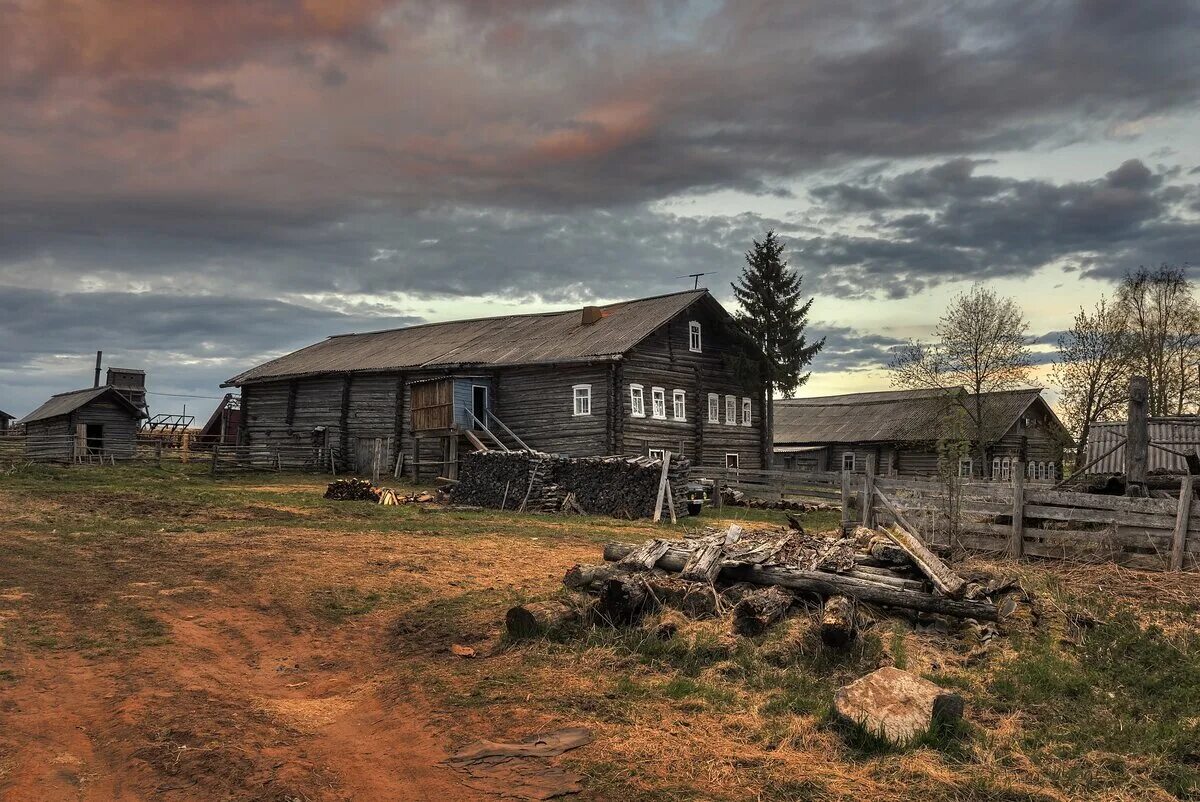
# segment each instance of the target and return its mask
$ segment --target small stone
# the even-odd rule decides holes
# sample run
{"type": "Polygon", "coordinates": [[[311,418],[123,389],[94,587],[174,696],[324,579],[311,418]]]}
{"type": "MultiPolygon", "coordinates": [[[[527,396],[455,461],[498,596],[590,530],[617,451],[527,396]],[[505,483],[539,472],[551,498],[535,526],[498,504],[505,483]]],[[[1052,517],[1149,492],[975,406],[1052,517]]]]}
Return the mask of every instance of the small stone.
{"type": "Polygon", "coordinates": [[[904,745],[928,731],[934,723],[952,723],[962,718],[965,704],[961,697],[917,676],[893,667],[883,667],[839,689],[835,697],[835,710],[842,719],[862,727],[867,731],[897,745],[904,745]]]}

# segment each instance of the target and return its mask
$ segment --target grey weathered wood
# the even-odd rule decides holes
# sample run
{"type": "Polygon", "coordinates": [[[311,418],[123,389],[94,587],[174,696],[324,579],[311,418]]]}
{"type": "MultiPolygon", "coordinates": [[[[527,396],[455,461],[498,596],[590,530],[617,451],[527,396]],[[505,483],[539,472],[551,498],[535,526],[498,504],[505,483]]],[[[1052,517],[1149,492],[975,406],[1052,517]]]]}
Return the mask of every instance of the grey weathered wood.
{"type": "Polygon", "coordinates": [[[841,474],[841,530],[844,534],[849,531],[851,522],[850,507],[851,492],[850,481],[850,472],[843,470],[841,474]]]}
{"type": "Polygon", "coordinates": [[[868,528],[873,528],[875,525],[874,504],[875,486],[875,481],[874,460],[868,460],[867,467],[864,477],[864,490],[863,525],[868,528]]]}
{"type": "Polygon", "coordinates": [[[1143,376],[1135,376],[1130,379],[1128,414],[1125,449],[1126,494],[1132,496],[1145,496],[1149,438],[1148,431],[1148,379],[1143,376]]]}
{"type": "Polygon", "coordinates": [[[1011,534],[1008,551],[1009,557],[1015,559],[1019,558],[1023,555],[1024,537],[1024,510],[1025,462],[1018,462],[1014,473],[1012,490],[1013,494],[1011,534]]]}
{"type": "Polygon", "coordinates": [[[793,594],[775,585],[748,593],[738,601],[733,610],[732,628],[735,634],[746,636],[755,636],[763,633],[772,625],[784,617],[794,601],[793,594]]]}
{"type": "Polygon", "coordinates": [[[541,602],[534,602],[512,607],[507,612],[505,621],[508,634],[518,638],[535,637],[553,633],[577,621],[579,617],[575,608],[568,604],[559,601],[552,600],[541,602]]]}
{"type": "MultiPolygon", "coordinates": [[[[766,567],[732,561],[723,561],[719,577],[722,581],[781,586],[826,597],[844,595],[860,601],[980,620],[996,620],[998,616],[995,606],[988,602],[955,600],[926,593],[897,588],[831,573],[783,567],[766,567]]],[[[667,551],[655,564],[658,569],[677,572],[682,569],[690,555],[690,551],[674,548],[667,551]]],[[[604,557],[607,561],[617,561],[638,547],[628,544],[610,543],[605,546],[604,557]]]]}
{"type": "Polygon", "coordinates": [[[668,483],[668,476],[670,461],[672,455],[670,451],[665,451],[662,463],[662,468],[659,486],[653,516],[653,521],[657,523],[661,520],[663,503],[668,483]]]}
{"type": "Polygon", "coordinates": [[[853,600],[845,596],[833,596],[826,599],[823,606],[820,628],[821,640],[829,646],[840,647],[844,646],[854,639],[858,629],[856,608],[853,600]]]}
{"type": "Polygon", "coordinates": [[[1185,549],[1189,526],[1188,526],[1193,494],[1193,476],[1189,474],[1182,477],[1181,488],[1175,527],[1173,534],[1169,565],[1169,571],[1179,571],[1183,570],[1185,549]]]}
{"type": "Polygon", "coordinates": [[[718,542],[701,544],[693,553],[681,571],[681,578],[691,581],[713,582],[720,570],[720,560],[724,547],[724,540],[718,542]]]}
{"type": "Polygon", "coordinates": [[[915,528],[906,519],[886,495],[877,491],[876,495],[880,502],[896,519],[898,526],[884,530],[890,539],[906,552],[919,569],[926,575],[938,590],[953,598],[959,598],[965,590],[966,582],[949,568],[943,561],[926,548],[915,528]]]}

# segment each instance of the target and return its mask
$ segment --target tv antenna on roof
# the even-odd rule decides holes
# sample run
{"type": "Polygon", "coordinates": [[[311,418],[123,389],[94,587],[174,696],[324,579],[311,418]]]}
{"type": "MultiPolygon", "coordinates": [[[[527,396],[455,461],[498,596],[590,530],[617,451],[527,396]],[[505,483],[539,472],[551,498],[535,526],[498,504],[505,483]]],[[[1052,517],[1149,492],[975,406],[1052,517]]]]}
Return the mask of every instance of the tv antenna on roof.
{"type": "Polygon", "coordinates": [[[694,289],[698,289],[699,278],[705,275],[710,275],[715,274],[716,271],[710,271],[708,272],[704,272],[692,273],[674,277],[677,279],[689,278],[690,277],[694,279],[694,289]]]}

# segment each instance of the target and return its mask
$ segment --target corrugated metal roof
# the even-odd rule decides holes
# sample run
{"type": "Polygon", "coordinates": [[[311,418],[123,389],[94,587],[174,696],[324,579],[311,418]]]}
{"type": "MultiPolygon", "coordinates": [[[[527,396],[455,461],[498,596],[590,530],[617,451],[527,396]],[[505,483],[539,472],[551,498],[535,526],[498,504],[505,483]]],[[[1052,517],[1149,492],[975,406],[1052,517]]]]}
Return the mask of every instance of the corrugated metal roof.
{"type": "Polygon", "coordinates": [[[54,395],[19,422],[24,424],[66,415],[111,392],[113,398],[123,405],[138,418],[143,417],[142,412],[114,387],[105,384],[105,386],[89,388],[54,395]]]}
{"type": "MultiPolygon", "coordinates": [[[[1089,429],[1085,463],[1090,463],[1114,446],[1118,446],[1115,451],[1087,469],[1088,474],[1124,474],[1126,421],[1093,424],[1089,429]]],[[[1165,418],[1149,418],[1148,429],[1150,443],[1158,443],[1179,452],[1200,454],[1200,417],[1184,416],[1165,418]]],[[[1185,457],[1158,448],[1150,447],[1147,456],[1147,470],[1151,472],[1187,473],[1187,465],[1185,457]]]]}
{"type": "Polygon", "coordinates": [[[603,318],[590,326],[582,324],[582,308],[561,312],[509,316],[428,324],[371,333],[338,335],[266,363],[229,379],[223,386],[236,386],[259,381],[327,373],[404,370],[469,366],[512,366],[544,363],[577,362],[613,358],[628,351],[677,314],[704,297],[719,306],[704,289],[623,302],[603,307],[603,318]]]}
{"type": "MultiPolygon", "coordinates": [[[[779,443],[848,443],[933,441],[949,434],[953,411],[958,408],[957,395],[967,393],[961,388],[955,391],[927,390],[886,391],[811,398],[777,400],[775,404],[774,440],[779,443]]],[[[1040,397],[1040,388],[985,393],[984,417],[987,422],[985,436],[990,442],[999,439],[1013,426],[1028,407],[1040,397]]]]}

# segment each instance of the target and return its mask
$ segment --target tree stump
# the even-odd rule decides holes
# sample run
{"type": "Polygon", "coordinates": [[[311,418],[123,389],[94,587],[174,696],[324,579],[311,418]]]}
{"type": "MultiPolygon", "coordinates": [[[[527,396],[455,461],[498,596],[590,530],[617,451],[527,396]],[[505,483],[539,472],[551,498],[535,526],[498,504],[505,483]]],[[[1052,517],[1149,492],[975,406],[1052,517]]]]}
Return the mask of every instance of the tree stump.
{"type": "Polygon", "coordinates": [[[857,618],[856,609],[853,601],[843,596],[833,596],[825,601],[821,622],[820,632],[822,641],[829,646],[838,647],[843,647],[855,638],[857,631],[857,618]]]}
{"type": "Polygon", "coordinates": [[[654,600],[648,591],[645,582],[640,579],[623,575],[609,578],[601,586],[597,611],[601,616],[614,626],[634,624],[648,611],[654,607],[654,600]]]}
{"type": "Polygon", "coordinates": [[[513,607],[508,610],[505,621],[508,634],[517,638],[530,638],[553,633],[578,620],[578,611],[573,607],[563,602],[551,600],[542,602],[535,602],[513,607]]]}

